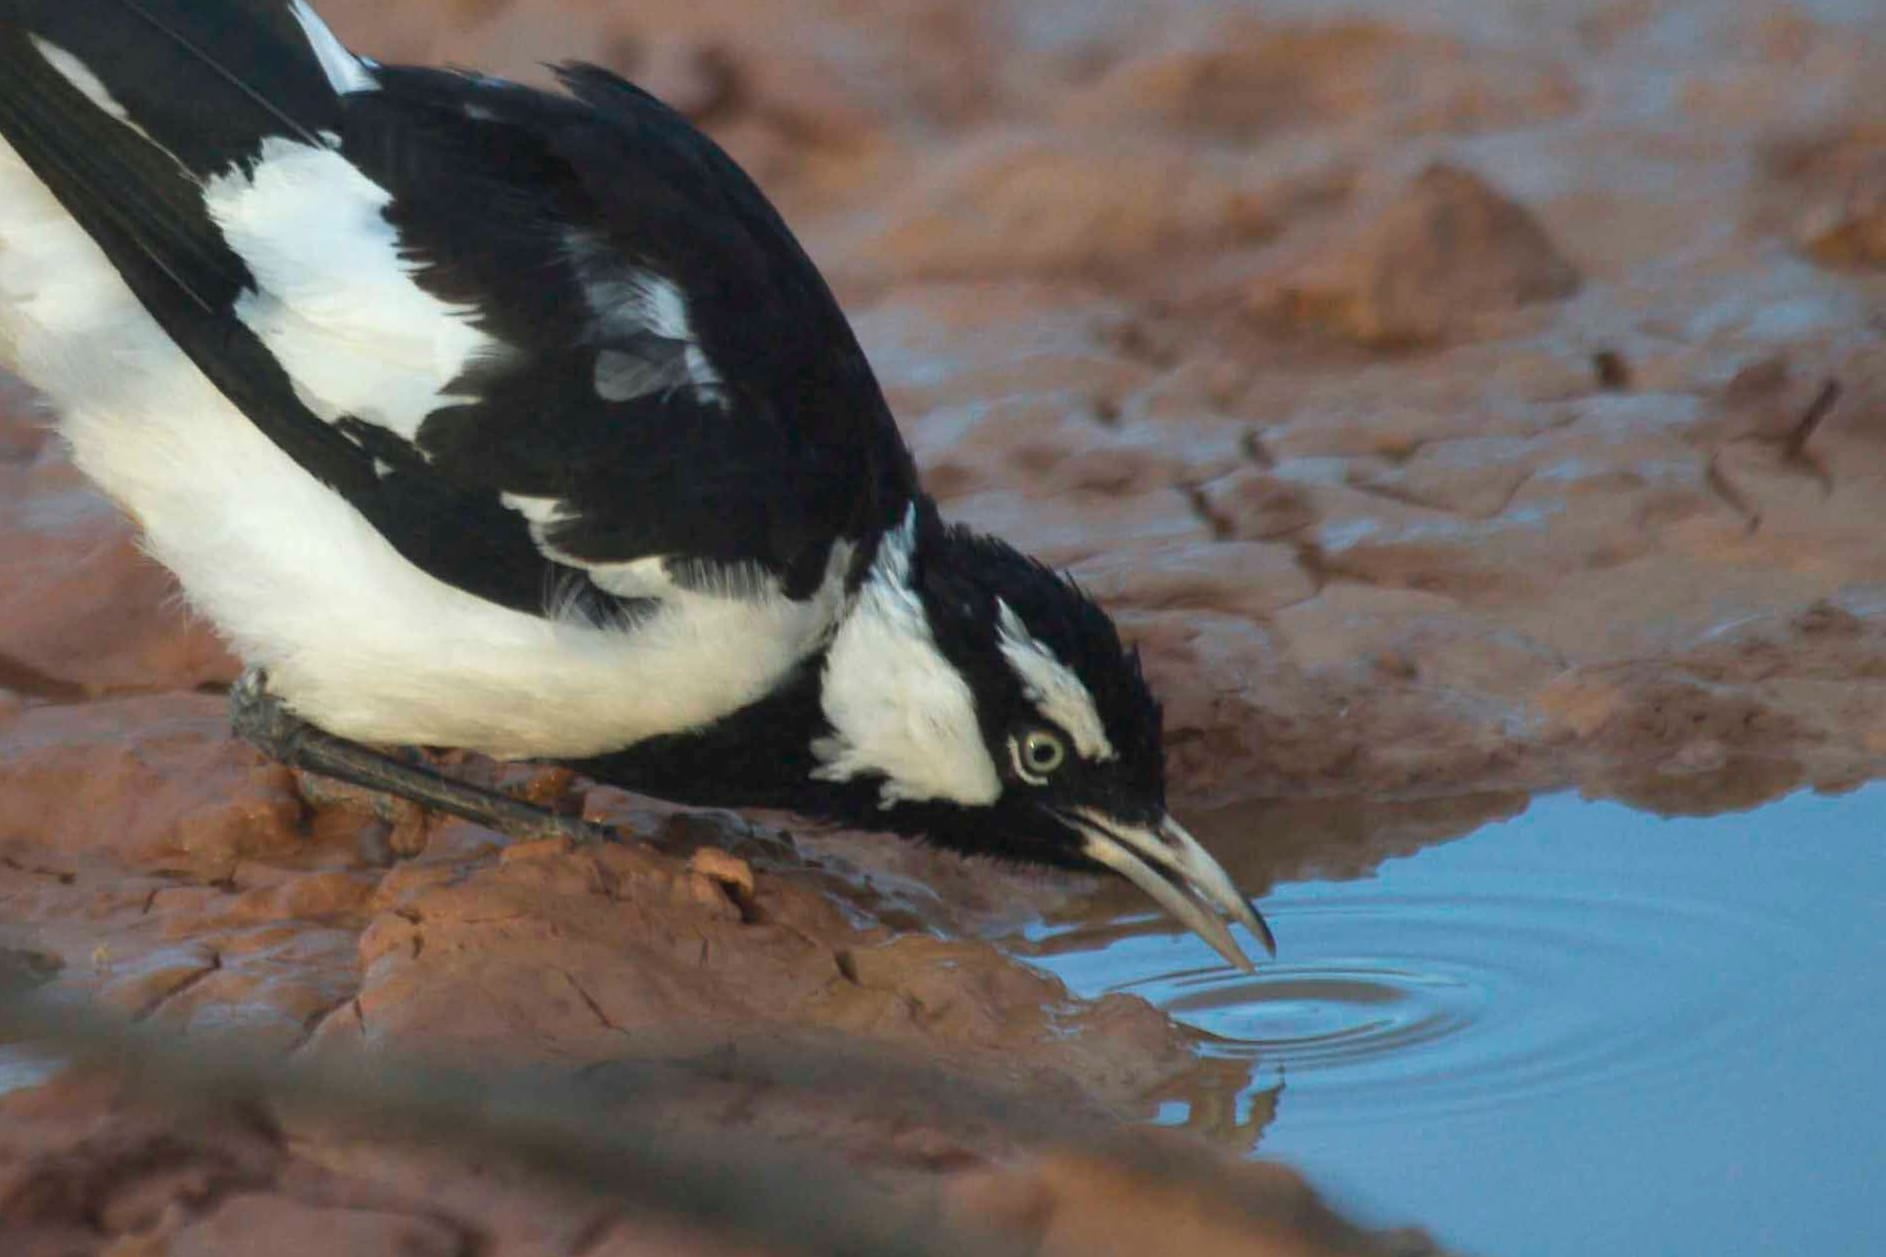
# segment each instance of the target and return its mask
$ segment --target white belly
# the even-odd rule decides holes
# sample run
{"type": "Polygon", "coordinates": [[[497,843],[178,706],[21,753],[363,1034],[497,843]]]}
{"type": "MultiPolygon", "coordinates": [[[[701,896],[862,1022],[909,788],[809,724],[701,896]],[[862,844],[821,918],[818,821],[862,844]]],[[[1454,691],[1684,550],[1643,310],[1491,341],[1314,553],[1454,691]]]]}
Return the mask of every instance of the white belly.
{"type": "Polygon", "coordinates": [[[502,756],[584,756],[704,724],[760,698],[825,637],[839,610],[842,583],[832,578],[811,601],[727,599],[675,590],[652,617],[620,632],[510,611],[448,586],[406,561],[349,504],[304,472],[215,390],[144,311],[104,256],[4,142],[0,140],[0,361],[50,395],[78,465],[138,520],[153,554],[177,574],[192,605],[222,630],[245,660],[268,669],[271,689],[302,715],[336,734],[365,741],[463,746],[502,756]]]}

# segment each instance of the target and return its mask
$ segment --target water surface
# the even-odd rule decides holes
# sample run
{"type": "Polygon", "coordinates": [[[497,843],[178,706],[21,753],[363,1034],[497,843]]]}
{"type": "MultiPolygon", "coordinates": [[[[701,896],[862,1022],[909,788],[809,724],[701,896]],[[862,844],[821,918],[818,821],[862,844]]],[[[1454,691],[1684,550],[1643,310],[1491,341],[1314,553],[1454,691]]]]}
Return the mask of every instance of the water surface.
{"type": "MultiPolygon", "coordinates": [[[[1886,1253],[1886,1051],[1886,783],[1837,798],[1798,794],[1750,813],[1666,820],[1618,805],[1555,795],[1448,842],[1436,817],[1299,809],[1207,818],[1198,827],[1244,876],[1269,858],[1350,877],[1286,882],[1261,903],[1278,935],[1281,955],[1252,978],[1227,969],[1203,944],[1109,895],[1083,920],[1034,931],[1030,951],[1081,995],[1132,990],[1209,1034],[1208,1053],[1249,1061],[1252,1081],[1236,1101],[1261,1153],[1299,1165],[1339,1204],[1379,1223],[1423,1222],[1450,1248],[1477,1254],[1886,1253]]],[[[1161,1115],[1182,1122],[1223,1097],[1176,1097],[1161,1115]]]]}

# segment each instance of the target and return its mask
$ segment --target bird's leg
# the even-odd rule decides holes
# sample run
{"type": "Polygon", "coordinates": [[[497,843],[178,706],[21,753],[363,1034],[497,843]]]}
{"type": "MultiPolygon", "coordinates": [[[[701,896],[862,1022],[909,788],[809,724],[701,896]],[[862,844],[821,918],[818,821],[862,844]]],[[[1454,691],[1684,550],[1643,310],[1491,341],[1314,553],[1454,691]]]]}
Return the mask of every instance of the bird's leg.
{"type": "Polygon", "coordinates": [[[249,667],[230,690],[230,719],[236,734],[281,763],[366,788],[409,799],[423,806],[461,817],[521,840],[568,838],[584,843],[606,837],[603,831],[579,819],[558,815],[499,793],[454,780],[426,768],[402,762],[368,747],[334,736],[293,715],[267,688],[265,672],[249,667]]]}

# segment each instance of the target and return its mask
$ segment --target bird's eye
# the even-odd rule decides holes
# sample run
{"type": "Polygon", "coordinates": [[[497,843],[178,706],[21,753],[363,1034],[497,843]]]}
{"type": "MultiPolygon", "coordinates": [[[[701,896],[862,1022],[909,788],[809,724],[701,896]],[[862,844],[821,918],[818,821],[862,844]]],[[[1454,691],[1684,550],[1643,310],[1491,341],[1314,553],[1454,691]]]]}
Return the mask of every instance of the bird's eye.
{"type": "Polygon", "coordinates": [[[1066,749],[1060,738],[1044,730],[1030,731],[1019,743],[1011,739],[1011,746],[1018,774],[1025,780],[1036,785],[1045,784],[1048,777],[1062,765],[1066,757],[1066,749]]]}

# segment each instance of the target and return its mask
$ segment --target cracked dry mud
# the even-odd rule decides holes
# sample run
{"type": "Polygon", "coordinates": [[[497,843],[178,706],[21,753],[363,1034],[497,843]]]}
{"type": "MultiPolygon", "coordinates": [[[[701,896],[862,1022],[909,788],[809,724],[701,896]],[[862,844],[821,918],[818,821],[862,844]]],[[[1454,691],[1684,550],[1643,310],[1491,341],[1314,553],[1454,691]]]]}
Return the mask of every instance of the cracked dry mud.
{"type": "MultiPolygon", "coordinates": [[[[332,0],[321,7],[363,52],[536,75],[539,60],[578,55],[626,70],[700,118],[776,196],[842,294],[944,509],[1068,567],[1115,610],[1165,695],[1176,795],[1191,816],[1358,797],[1410,805],[1335,849],[1220,849],[1245,883],[1353,872],[1563,784],[1675,812],[1744,806],[1802,784],[1838,789],[1886,769],[1886,120],[1876,88],[1886,59],[1868,4],[1676,0],[1456,3],[1420,20],[1381,0],[1272,6],[1025,0],[506,2],[398,6],[332,0]],[[1801,436],[1828,379],[1841,394],[1801,436]]],[[[405,1053],[581,1074],[623,1056],[669,1062],[683,1080],[661,1113],[679,1126],[767,1133],[842,1155],[886,1199],[928,1194],[1038,1253],[1150,1251],[1142,1226],[1197,1253],[1421,1252],[1418,1235],[1363,1235],[1331,1219],[1286,1170],[1255,1164],[1176,1189],[1068,1153],[1068,1131],[1112,1131],[1169,1095],[1236,1091],[1164,1016],[1126,996],[1083,1005],[984,939],[1079,903],[1083,886],[981,867],[866,835],[791,833],[787,820],[687,814],[610,790],[461,764],[586,808],[643,841],[615,848],[509,847],[470,826],[380,810],[266,764],[227,736],[220,693],[236,667],[42,429],[24,388],[0,382],[0,945],[31,957],[55,991],[209,1043],[218,1034],[301,1061],[405,1053]],[[1029,1095],[1008,1123],[953,1107],[949,1089],[813,1098],[767,1072],[731,1080],[716,1054],[864,1042],[1029,1095]]],[[[65,1074],[28,1043],[0,1061],[0,1220],[9,1253],[688,1253],[752,1252],[440,1149],[423,1153],[252,1113],[195,1118],[128,1102],[104,1076],[65,1074]]],[[[1197,1104],[1198,1131],[1244,1150],[1262,1132],[1197,1104]]]]}

